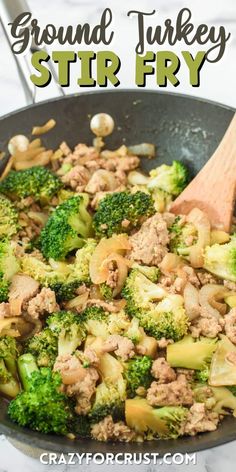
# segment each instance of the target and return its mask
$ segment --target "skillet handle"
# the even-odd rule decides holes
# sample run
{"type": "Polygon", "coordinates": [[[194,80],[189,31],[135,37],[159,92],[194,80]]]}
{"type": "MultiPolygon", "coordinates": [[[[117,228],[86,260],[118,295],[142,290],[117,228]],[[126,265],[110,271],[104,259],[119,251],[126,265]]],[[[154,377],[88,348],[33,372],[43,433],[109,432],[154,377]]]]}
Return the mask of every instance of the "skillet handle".
{"type": "MultiPolygon", "coordinates": [[[[32,42],[30,49],[27,53],[23,54],[13,54],[18,70],[19,75],[24,91],[27,104],[31,104],[36,102],[36,95],[37,89],[30,80],[31,66],[31,54],[36,51],[41,49],[35,45],[33,41],[32,42]]],[[[30,9],[26,1],[27,0],[1,0],[0,5],[0,20],[2,24],[4,32],[8,41],[10,48],[14,40],[11,38],[9,23],[12,23],[16,17],[20,14],[24,12],[30,12],[30,9]]],[[[56,88],[56,95],[65,95],[65,93],[58,83],[58,77],[51,60],[47,61],[47,65],[51,73],[54,84],[54,88],[56,88]]]]}

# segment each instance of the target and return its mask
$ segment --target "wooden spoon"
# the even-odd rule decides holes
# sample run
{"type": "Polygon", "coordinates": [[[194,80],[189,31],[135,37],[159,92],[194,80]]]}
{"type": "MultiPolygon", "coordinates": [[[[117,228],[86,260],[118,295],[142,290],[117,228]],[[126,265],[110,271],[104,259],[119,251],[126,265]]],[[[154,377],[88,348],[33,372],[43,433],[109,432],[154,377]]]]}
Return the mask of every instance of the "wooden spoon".
{"type": "Polygon", "coordinates": [[[230,230],[234,208],[236,181],[236,114],[235,114],[221,142],[212,156],[198,174],[172,204],[171,211],[176,214],[187,214],[195,207],[204,211],[208,216],[212,226],[213,227],[222,229],[228,232],[230,230]]]}

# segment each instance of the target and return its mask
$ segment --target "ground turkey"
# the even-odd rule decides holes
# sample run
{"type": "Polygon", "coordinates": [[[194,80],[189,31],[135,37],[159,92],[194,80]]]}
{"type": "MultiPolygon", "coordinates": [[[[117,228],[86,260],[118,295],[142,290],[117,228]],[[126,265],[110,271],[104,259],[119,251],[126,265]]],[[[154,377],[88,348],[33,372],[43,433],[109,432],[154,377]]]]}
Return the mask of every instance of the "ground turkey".
{"type": "Polygon", "coordinates": [[[173,406],[178,405],[191,405],[193,402],[193,393],[190,386],[187,381],[185,374],[179,374],[177,379],[169,383],[161,384],[155,381],[151,385],[147,392],[147,400],[150,405],[155,406],[164,406],[169,405],[173,406]]]}
{"type": "Polygon", "coordinates": [[[160,384],[164,383],[168,383],[176,380],[176,374],[174,370],[163,357],[155,360],[152,365],[151,372],[153,376],[158,382],[160,384]]]}
{"type": "Polygon", "coordinates": [[[194,436],[198,433],[209,431],[213,431],[217,429],[217,425],[219,421],[219,416],[217,413],[207,410],[207,409],[204,403],[194,403],[191,407],[188,414],[186,422],[183,429],[183,434],[194,436]]]}
{"type": "Polygon", "coordinates": [[[129,258],[143,264],[150,265],[156,265],[160,263],[167,252],[167,246],[169,239],[166,222],[163,219],[161,215],[157,213],[146,221],[143,224],[139,231],[132,235],[129,239],[132,248],[129,254],[129,258]]]}
{"type": "Polygon", "coordinates": [[[134,347],[135,349],[135,347],[132,341],[126,337],[125,337],[118,335],[110,335],[105,342],[103,346],[103,352],[110,352],[114,351],[114,353],[124,361],[126,361],[130,358],[132,358],[135,354],[134,347]]]}
{"type": "Polygon", "coordinates": [[[27,311],[30,316],[32,319],[36,319],[46,314],[50,314],[54,312],[59,310],[60,308],[56,301],[56,299],[55,292],[48,288],[45,287],[41,289],[41,291],[37,295],[28,302],[27,311]]]}
{"type": "Polygon", "coordinates": [[[125,423],[121,421],[114,423],[112,417],[109,415],[102,420],[98,423],[94,425],[91,430],[91,436],[95,439],[99,441],[105,441],[112,440],[130,442],[135,436],[135,432],[132,431],[125,423]]]}

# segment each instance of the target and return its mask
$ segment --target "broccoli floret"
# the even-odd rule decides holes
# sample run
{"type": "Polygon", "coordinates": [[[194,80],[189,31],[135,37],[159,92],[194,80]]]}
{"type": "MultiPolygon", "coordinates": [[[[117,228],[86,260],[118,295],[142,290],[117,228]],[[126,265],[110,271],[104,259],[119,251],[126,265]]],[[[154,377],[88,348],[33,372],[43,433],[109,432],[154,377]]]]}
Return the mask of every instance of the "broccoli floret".
{"type": "Polygon", "coordinates": [[[188,180],[188,171],[185,165],[178,161],[173,161],[172,166],[164,164],[150,171],[150,179],[148,183],[147,182],[147,187],[149,190],[160,189],[174,196],[179,195],[183,190],[187,184],[188,180]]]}
{"type": "Polygon", "coordinates": [[[105,236],[110,237],[114,234],[125,233],[125,232],[129,233],[132,229],[140,225],[144,219],[154,214],[155,212],[151,196],[143,192],[129,193],[125,191],[123,192],[118,192],[108,195],[102,199],[94,216],[93,221],[93,225],[96,235],[99,237],[105,236]],[[121,223],[126,220],[130,223],[126,226],[121,223]]]}
{"type": "Polygon", "coordinates": [[[212,356],[210,369],[209,382],[210,386],[232,386],[236,385],[236,373],[235,364],[227,360],[229,355],[236,355],[236,346],[231,342],[227,336],[221,334],[221,339],[217,344],[217,348],[212,356]]]}
{"type": "Polygon", "coordinates": [[[180,218],[178,215],[175,219],[174,223],[170,226],[169,230],[170,236],[170,244],[169,242],[170,251],[179,255],[184,256],[189,256],[189,247],[195,243],[197,239],[197,231],[195,227],[192,223],[189,222],[179,225],[180,218]],[[188,244],[188,240],[191,240],[191,244],[188,244]]]}
{"type": "Polygon", "coordinates": [[[7,239],[3,239],[5,240],[0,241],[0,303],[8,300],[8,295],[10,282],[15,273],[19,271],[19,265],[17,260],[14,254],[13,248],[10,241],[7,239]]]}
{"type": "Polygon", "coordinates": [[[12,421],[13,421],[21,426],[25,426],[37,431],[44,433],[53,433],[61,435],[65,435],[72,431],[73,415],[73,410],[69,401],[64,394],[59,391],[62,383],[60,374],[57,372],[52,372],[50,368],[43,367],[39,370],[35,369],[35,361],[33,359],[31,369],[28,363],[24,375],[27,376],[27,369],[31,371],[25,384],[27,386],[26,391],[19,393],[15,399],[11,401],[8,409],[8,413],[12,421]]]}
{"type": "Polygon", "coordinates": [[[181,435],[182,427],[187,417],[188,409],[180,406],[167,406],[159,408],[154,408],[150,406],[144,398],[135,397],[135,398],[126,400],[125,412],[126,422],[129,427],[140,433],[146,433],[150,438],[150,434],[155,437],[166,439],[176,438],[181,435]]]}
{"type": "Polygon", "coordinates": [[[99,285],[99,290],[100,294],[104,300],[109,301],[111,301],[113,298],[113,288],[108,285],[105,282],[99,285]]]}
{"type": "Polygon", "coordinates": [[[137,270],[132,270],[127,279],[126,284],[122,292],[123,297],[127,300],[125,309],[128,315],[139,318],[140,326],[144,328],[145,332],[158,339],[164,337],[176,341],[180,339],[186,334],[188,327],[188,319],[183,306],[183,298],[178,295],[170,295],[162,288],[152,282],[137,270]]]}
{"type": "Polygon", "coordinates": [[[154,266],[150,266],[142,265],[137,263],[133,263],[132,265],[132,269],[136,269],[138,270],[150,280],[155,283],[158,281],[161,274],[161,272],[159,268],[154,266]]]}
{"type": "Polygon", "coordinates": [[[51,367],[54,365],[58,352],[58,342],[57,337],[49,328],[45,328],[39,333],[35,335],[28,341],[25,348],[26,352],[31,353],[36,359],[38,367],[51,367]]]}
{"type": "Polygon", "coordinates": [[[84,194],[72,197],[57,207],[49,218],[41,233],[40,239],[41,249],[43,254],[47,259],[51,258],[55,260],[63,260],[70,252],[83,246],[85,237],[85,239],[91,236],[91,225],[92,219],[86,208],[88,203],[88,196],[84,194]]]}
{"type": "Polygon", "coordinates": [[[0,338],[0,393],[1,393],[10,397],[15,397],[19,392],[19,384],[17,378],[17,358],[19,354],[15,339],[9,336],[5,336],[0,338]]]}
{"type": "Polygon", "coordinates": [[[118,313],[108,313],[101,307],[94,306],[90,306],[84,310],[80,317],[84,324],[88,333],[94,336],[99,336],[103,338],[107,338],[111,334],[123,334],[125,330],[127,330],[130,324],[129,320],[123,311],[121,311],[118,313]]]}
{"type": "Polygon", "coordinates": [[[200,370],[196,370],[195,373],[195,380],[201,383],[207,383],[209,378],[210,370],[209,366],[207,364],[206,367],[200,370]]]}
{"type": "Polygon", "coordinates": [[[61,312],[54,313],[47,318],[46,322],[50,330],[57,336],[58,340],[58,354],[61,355],[72,354],[81,344],[85,340],[86,336],[86,332],[85,327],[79,315],[70,311],[59,311],[61,312]]]}
{"type": "Polygon", "coordinates": [[[89,417],[92,423],[98,423],[100,420],[111,414],[114,420],[121,420],[124,416],[124,410],[126,395],[126,384],[121,375],[115,384],[108,381],[104,381],[97,386],[96,390],[95,399],[91,409],[89,413],[89,417]]]}
{"type": "Polygon", "coordinates": [[[76,252],[74,264],[72,266],[72,278],[76,279],[81,281],[81,283],[90,284],[91,282],[89,270],[89,264],[92,256],[97,244],[95,240],[91,238],[88,238],[84,246],[76,252]]]}
{"type": "Polygon", "coordinates": [[[74,424],[73,433],[79,438],[90,438],[91,436],[91,425],[90,418],[86,415],[87,416],[81,415],[75,415],[74,420],[74,424]]]}
{"type": "Polygon", "coordinates": [[[49,287],[54,284],[59,283],[65,283],[71,274],[71,265],[64,262],[58,262],[51,260],[47,263],[30,255],[26,255],[21,258],[21,271],[26,274],[30,276],[39,282],[43,286],[49,287]]]}
{"type": "Polygon", "coordinates": [[[218,277],[236,282],[236,233],[231,238],[230,242],[223,244],[214,244],[205,248],[204,259],[204,268],[218,277]]]}
{"type": "Polygon", "coordinates": [[[143,335],[143,329],[139,327],[139,320],[135,317],[131,319],[131,320],[127,330],[125,331],[124,336],[128,337],[134,344],[137,344],[141,342],[144,336],[143,335]]]}
{"type": "Polygon", "coordinates": [[[0,192],[12,199],[20,199],[32,196],[35,200],[39,201],[43,204],[48,204],[53,196],[57,193],[62,186],[62,184],[58,177],[45,167],[41,166],[36,166],[24,170],[16,171],[10,171],[6,178],[0,183],[0,192]]]}
{"type": "Polygon", "coordinates": [[[49,287],[55,292],[57,301],[59,302],[69,300],[73,298],[76,294],[76,289],[81,285],[82,281],[74,279],[73,270],[73,264],[67,264],[64,262],[60,262],[49,260],[50,264],[44,262],[30,255],[25,255],[21,260],[21,268],[22,272],[32,277],[39,282],[42,286],[49,287]]]}
{"type": "Polygon", "coordinates": [[[167,360],[172,367],[178,367],[182,368],[193,369],[203,371],[210,365],[211,359],[213,355],[217,348],[217,340],[209,338],[202,337],[197,340],[188,335],[181,340],[173,344],[167,346],[167,360]]]}
{"type": "Polygon", "coordinates": [[[236,395],[236,385],[232,386],[229,386],[228,388],[235,397],[236,395]]]}
{"type": "Polygon", "coordinates": [[[16,234],[19,229],[18,216],[18,212],[17,210],[12,203],[12,202],[5,197],[1,195],[0,196],[0,239],[7,237],[9,237],[9,238],[15,234],[16,234]]]}
{"type": "Polygon", "coordinates": [[[124,364],[124,376],[127,382],[127,391],[128,397],[133,398],[136,394],[136,390],[140,387],[148,388],[150,385],[153,379],[151,374],[152,360],[149,356],[143,355],[145,356],[138,356],[134,357],[125,363],[124,364]]]}
{"type": "Polygon", "coordinates": [[[152,200],[153,198],[154,206],[156,211],[162,213],[168,210],[169,207],[173,199],[172,195],[159,188],[154,188],[151,192],[152,200]]]}

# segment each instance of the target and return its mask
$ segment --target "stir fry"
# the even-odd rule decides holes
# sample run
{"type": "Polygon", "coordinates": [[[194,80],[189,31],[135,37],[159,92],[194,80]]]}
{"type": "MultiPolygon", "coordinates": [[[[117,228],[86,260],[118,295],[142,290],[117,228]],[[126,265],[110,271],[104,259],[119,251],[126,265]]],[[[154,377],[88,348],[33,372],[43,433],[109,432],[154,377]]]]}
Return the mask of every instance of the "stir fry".
{"type": "Polygon", "coordinates": [[[182,162],[174,161],[170,166],[160,163],[147,174],[141,171],[141,156],[154,157],[154,146],[147,143],[130,147],[123,145],[117,150],[106,149],[103,138],[114,130],[113,118],[103,116],[93,118],[91,125],[96,136],[92,145],[78,143],[72,151],[65,141],[55,151],[42,146],[41,135],[55,126],[54,119],[32,131],[40,137],[31,141],[25,136],[16,136],[9,141],[10,160],[0,183],[0,394],[8,400],[8,414],[12,421],[33,430],[67,436],[72,439],[91,438],[100,441],[139,441],[175,438],[215,430],[226,414],[236,415],[236,239],[233,226],[230,234],[211,227],[207,215],[196,207],[187,216],[171,214],[171,203],[189,183],[188,170],[182,162]]]}

